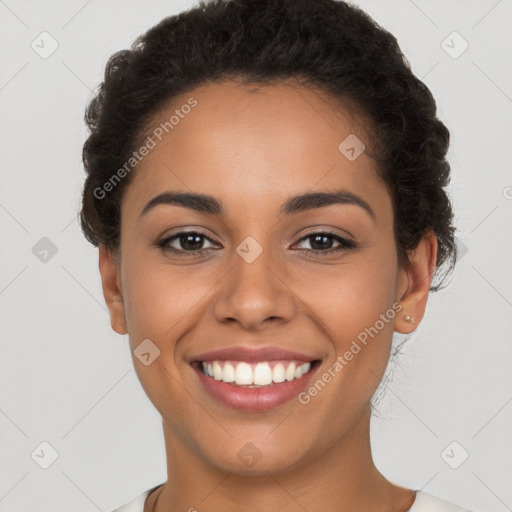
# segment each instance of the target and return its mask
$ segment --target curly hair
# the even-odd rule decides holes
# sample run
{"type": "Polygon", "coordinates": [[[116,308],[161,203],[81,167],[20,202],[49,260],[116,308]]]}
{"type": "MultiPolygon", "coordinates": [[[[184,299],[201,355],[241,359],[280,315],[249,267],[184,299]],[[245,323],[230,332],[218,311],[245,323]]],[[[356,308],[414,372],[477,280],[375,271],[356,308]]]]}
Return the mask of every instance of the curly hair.
{"type": "Polygon", "coordinates": [[[449,183],[450,166],[445,157],[449,146],[449,131],[437,117],[435,100],[426,85],[414,75],[395,38],[358,7],[339,0],[207,0],[184,12],[164,19],[135,40],[130,49],[116,52],[110,58],[97,94],[87,106],[85,118],[90,134],[83,147],[83,161],[87,175],[83,189],[80,222],[86,238],[97,247],[101,243],[113,250],[118,249],[120,240],[120,206],[123,192],[133,173],[128,176],[104,197],[98,198],[95,192],[127,161],[147,127],[149,120],[171,99],[200,85],[234,79],[246,83],[275,83],[286,79],[327,92],[329,96],[359,113],[371,135],[371,154],[378,163],[379,173],[390,191],[394,212],[394,233],[400,264],[408,263],[407,252],[416,248],[422,236],[430,229],[435,233],[438,243],[436,273],[448,263],[448,272],[453,269],[456,259],[452,206],[444,189],[449,183]]]}

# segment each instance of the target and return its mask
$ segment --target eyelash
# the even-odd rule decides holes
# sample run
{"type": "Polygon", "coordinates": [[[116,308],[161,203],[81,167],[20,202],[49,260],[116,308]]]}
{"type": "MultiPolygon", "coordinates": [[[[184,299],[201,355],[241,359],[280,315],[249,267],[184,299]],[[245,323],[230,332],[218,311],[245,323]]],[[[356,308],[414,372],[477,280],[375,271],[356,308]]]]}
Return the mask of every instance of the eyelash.
{"type": "MultiPolygon", "coordinates": [[[[321,250],[307,249],[302,249],[302,251],[315,256],[323,256],[338,252],[342,250],[352,250],[357,248],[358,244],[351,240],[346,239],[337,234],[326,231],[321,231],[317,232],[311,233],[302,238],[297,242],[299,243],[319,235],[323,235],[334,239],[340,243],[339,247],[332,249],[321,250]]],[[[174,248],[169,246],[169,242],[179,238],[184,235],[197,235],[213,243],[214,243],[208,236],[196,231],[182,231],[160,241],[155,245],[164,251],[168,251],[181,257],[195,256],[210,252],[212,248],[193,251],[188,251],[174,248]]]]}

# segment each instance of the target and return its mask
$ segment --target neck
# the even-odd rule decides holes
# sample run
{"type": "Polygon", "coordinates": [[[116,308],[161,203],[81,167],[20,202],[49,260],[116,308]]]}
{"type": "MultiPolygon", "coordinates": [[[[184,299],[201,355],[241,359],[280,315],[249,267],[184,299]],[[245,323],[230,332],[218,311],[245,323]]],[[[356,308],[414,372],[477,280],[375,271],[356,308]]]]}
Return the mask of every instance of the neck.
{"type": "Polygon", "coordinates": [[[145,512],[176,512],[180,511],[199,512],[267,512],[271,511],[290,512],[309,510],[334,510],[342,512],[366,512],[375,510],[381,512],[400,512],[408,510],[414,498],[414,491],[393,485],[378,471],[373,462],[369,435],[370,419],[369,406],[355,424],[334,446],[329,446],[305,460],[298,462],[290,470],[277,472],[267,471],[249,475],[222,471],[190,451],[163,422],[168,466],[168,480],[146,503],[145,512]]]}

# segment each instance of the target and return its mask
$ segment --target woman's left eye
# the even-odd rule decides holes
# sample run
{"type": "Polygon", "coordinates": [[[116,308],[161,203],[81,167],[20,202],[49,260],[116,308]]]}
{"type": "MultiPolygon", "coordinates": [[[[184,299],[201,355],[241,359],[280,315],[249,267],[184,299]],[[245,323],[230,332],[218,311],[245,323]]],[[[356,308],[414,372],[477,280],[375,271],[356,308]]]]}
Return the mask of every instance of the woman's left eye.
{"type": "MultiPolygon", "coordinates": [[[[157,243],[158,247],[165,251],[169,251],[180,256],[185,256],[198,255],[207,252],[211,252],[212,247],[203,248],[204,241],[208,241],[216,246],[207,236],[199,232],[191,231],[189,232],[180,232],[164,239],[157,243]],[[171,245],[176,243],[182,248],[171,245]]],[[[324,255],[343,250],[349,250],[357,247],[356,243],[341,236],[333,233],[325,232],[317,232],[308,235],[299,240],[298,244],[309,241],[310,247],[302,250],[317,255],[324,255]],[[333,241],[338,242],[338,247],[332,248],[333,241]]]]}
{"type": "Polygon", "coordinates": [[[310,234],[300,240],[299,243],[306,241],[310,241],[311,249],[304,249],[306,252],[318,255],[330,254],[342,250],[347,250],[356,248],[357,244],[351,240],[349,240],[336,234],[327,232],[319,232],[310,234]],[[332,248],[332,240],[339,242],[339,247],[332,248]]]}

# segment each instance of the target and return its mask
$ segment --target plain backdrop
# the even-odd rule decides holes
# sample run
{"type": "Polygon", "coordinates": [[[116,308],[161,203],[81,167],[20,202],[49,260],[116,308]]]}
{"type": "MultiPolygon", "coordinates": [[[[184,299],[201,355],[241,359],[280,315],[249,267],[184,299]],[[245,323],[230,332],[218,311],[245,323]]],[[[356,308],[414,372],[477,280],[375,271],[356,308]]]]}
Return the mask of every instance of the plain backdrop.
{"type": "MultiPolygon", "coordinates": [[[[193,5],[193,1],[78,0],[0,0],[0,460],[0,512],[86,512],[111,510],[167,478],[161,419],[143,391],[134,372],[127,337],[112,332],[101,291],[96,250],[83,238],[76,218],[84,175],[80,151],[87,135],[83,119],[84,109],[101,82],[107,58],[160,20],[193,5]]],[[[416,75],[427,84],[437,101],[439,116],[451,132],[450,160],[453,176],[449,191],[454,204],[461,257],[446,289],[430,296],[426,317],[403,349],[372,423],[372,443],[376,464],[387,477],[399,485],[422,490],[476,511],[501,512],[512,510],[512,342],[512,174],[511,170],[512,114],[512,1],[508,0],[392,0],[360,0],[355,3],[396,36],[416,75]]]]}

